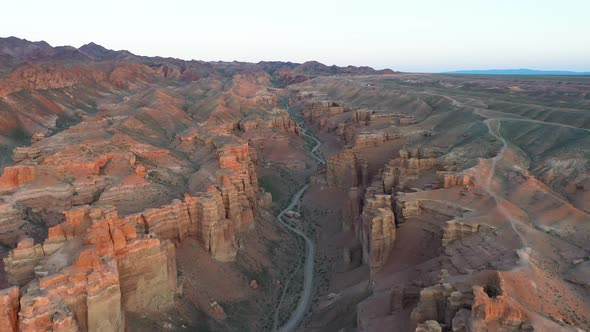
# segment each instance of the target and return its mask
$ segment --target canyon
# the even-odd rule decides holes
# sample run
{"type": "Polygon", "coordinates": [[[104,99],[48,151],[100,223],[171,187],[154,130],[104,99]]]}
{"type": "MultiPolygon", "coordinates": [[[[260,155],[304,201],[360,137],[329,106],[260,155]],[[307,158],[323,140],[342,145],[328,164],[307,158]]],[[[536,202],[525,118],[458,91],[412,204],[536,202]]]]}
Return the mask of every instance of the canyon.
{"type": "Polygon", "coordinates": [[[0,41],[0,331],[277,331],[580,331],[590,329],[590,162],[590,80],[586,78],[525,78],[402,73],[365,67],[335,67],[313,62],[298,64],[282,62],[209,62],[138,56],[126,51],[112,51],[93,43],[78,48],[57,46],[10,37],[0,41]]]}

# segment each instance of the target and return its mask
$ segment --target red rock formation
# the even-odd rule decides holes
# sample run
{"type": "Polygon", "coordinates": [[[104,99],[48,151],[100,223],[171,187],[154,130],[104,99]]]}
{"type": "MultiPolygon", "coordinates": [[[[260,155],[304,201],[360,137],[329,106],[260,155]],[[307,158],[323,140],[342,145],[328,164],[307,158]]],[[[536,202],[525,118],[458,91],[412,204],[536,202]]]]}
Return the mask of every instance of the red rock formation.
{"type": "Polygon", "coordinates": [[[255,101],[258,103],[273,105],[277,105],[277,94],[275,90],[270,88],[266,88],[257,91],[255,97],[255,101]]]}
{"type": "Polygon", "coordinates": [[[128,63],[124,65],[116,67],[109,75],[109,81],[119,88],[130,88],[134,85],[138,83],[147,83],[152,81],[156,78],[157,72],[151,68],[143,64],[137,63],[128,63]]]}
{"type": "Polygon", "coordinates": [[[18,327],[19,294],[19,287],[12,287],[0,291],[0,331],[11,332],[16,332],[18,327]]]}
{"type": "Polygon", "coordinates": [[[90,207],[87,205],[80,207],[76,207],[66,211],[64,213],[66,220],[62,223],[48,229],[48,238],[43,244],[45,255],[50,255],[59,249],[65,241],[81,236],[91,224],[91,220],[100,218],[105,211],[93,208],[92,213],[90,207]]]}
{"type": "Polygon", "coordinates": [[[8,257],[4,257],[4,268],[7,275],[8,282],[12,285],[17,285],[22,286],[35,278],[35,269],[41,262],[44,257],[49,256],[54,253],[62,247],[66,241],[74,239],[83,236],[93,220],[99,219],[103,217],[111,217],[116,216],[116,212],[112,208],[92,209],[88,206],[81,206],[65,211],[66,220],[60,224],[49,228],[48,233],[48,237],[43,244],[35,244],[32,238],[26,238],[20,241],[15,249],[10,251],[8,257]]]}
{"type": "MultiPolygon", "coordinates": [[[[91,217],[103,218],[94,221],[84,234],[84,249],[80,252],[65,252],[61,254],[76,256],[73,265],[65,267],[61,271],[39,279],[27,291],[21,299],[20,330],[27,331],[53,329],[60,325],[74,329],[77,325],[81,330],[96,331],[122,331],[124,327],[124,311],[158,310],[171,305],[176,289],[176,265],[174,247],[170,242],[162,242],[158,239],[143,239],[137,237],[136,228],[125,219],[118,218],[115,211],[90,211],[91,217]],[[68,310],[62,310],[60,304],[65,306],[68,310]]],[[[76,211],[69,214],[69,223],[89,214],[76,211]]]]}
{"type": "Polygon", "coordinates": [[[40,90],[55,89],[67,87],[83,82],[89,82],[96,83],[105,80],[106,77],[104,73],[86,68],[78,67],[69,68],[58,66],[32,65],[30,66],[24,66],[20,67],[10,74],[10,76],[6,81],[0,82],[0,96],[5,96],[11,93],[16,92],[22,89],[40,90]]]}
{"type": "Polygon", "coordinates": [[[420,293],[419,301],[411,315],[413,321],[418,323],[419,328],[429,321],[434,321],[455,331],[519,331],[522,324],[528,321],[527,315],[518,303],[507,294],[504,294],[505,290],[502,285],[500,274],[494,274],[485,286],[473,285],[471,293],[468,289],[469,285],[461,283],[455,284],[462,289],[459,290],[450,284],[439,284],[423,289],[420,293]]]}
{"type": "Polygon", "coordinates": [[[471,175],[465,174],[457,174],[445,172],[442,172],[441,176],[443,177],[443,184],[444,188],[448,188],[460,186],[473,186],[473,180],[471,175]]]}
{"type": "Polygon", "coordinates": [[[196,230],[197,238],[207,251],[211,253],[212,257],[221,261],[232,261],[235,257],[237,251],[235,239],[235,228],[232,221],[225,218],[226,210],[223,203],[223,199],[220,192],[213,188],[205,196],[189,200],[189,210],[192,220],[196,219],[197,231],[196,230]]]}
{"type": "Polygon", "coordinates": [[[149,229],[149,233],[164,239],[169,239],[178,241],[182,241],[187,236],[191,233],[195,233],[195,231],[190,231],[190,229],[195,227],[192,223],[189,216],[186,204],[179,200],[175,200],[170,204],[159,208],[149,209],[141,213],[145,221],[147,229],[149,229]]]}
{"type": "Polygon", "coordinates": [[[79,329],[85,331],[100,331],[106,329],[110,331],[123,331],[123,313],[121,306],[117,272],[112,257],[105,258],[100,261],[97,255],[89,251],[83,251],[75,266],[66,268],[59,273],[40,279],[29,287],[21,299],[21,310],[19,314],[19,331],[60,331],[60,327],[67,331],[75,331],[79,329]]]}
{"type": "MultiPolygon", "coordinates": [[[[491,329],[499,330],[503,327],[516,328],[526,321],[527,317],[516,302],[505,294],[491,294],[492,298],[481,286],[474,286],[473,291],[474,301],[472,309],[472,328],[476,331],[483,331],[491,329]]],[[[498,290],[502,291],[502,287],[498,290]]]]}
{"type": "Polygon", "coordinates": [[[13,189],[26,183],[34,179],[36,175],[36,167],[27,165],[18,165],[14,166],[10,166],[5,168],[3,172],[2,176],[0,176],[0,192],[7,190],[13,189]]]}

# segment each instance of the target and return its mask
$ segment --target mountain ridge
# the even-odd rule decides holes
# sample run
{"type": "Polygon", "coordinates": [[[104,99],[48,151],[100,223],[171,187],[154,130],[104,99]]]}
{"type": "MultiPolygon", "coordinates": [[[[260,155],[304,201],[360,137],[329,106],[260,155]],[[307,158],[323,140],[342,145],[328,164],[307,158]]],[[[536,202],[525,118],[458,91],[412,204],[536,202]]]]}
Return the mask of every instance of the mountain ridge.
{"type": "Polygon", "coordinates": [[[443,72],[445,74],[451,74],[488,75],[544,75],[567,76],[583,76],[590,75],[590,72],[564,71],[566,70],[539,70],[524,68],[518,69],[501,69],[479,70],[463,70],[443,72]]]}
{"type": "Polygon", "coordinates": [[[0,37],[0,71],[5,71],[21,64],[35,62],[68,61],[78,61],[82,62],[95,61],[107,61],[111,60],[122,61],[135,61],[147,64],[156,62],[160,63],[179,64],[187,65],[192,64],[232,64],[238,66],[257,66],[270,73],[280,70],[281,72],[294,70],[297,75],[322,75],[345,74],[361,75],[368,74],[392,74],[396,72],[390,69],[377,70],[366,66],[350,66],[342,67],[334,65],[329,66],[313,60],[302,63],[296,63],[288,61],[261,61],[257,63],[238,61],[215,61],[185,60],[173,57],[159,56],[141,56],[126,50],[112,50],[93,42],[88,43],[78,48],[71,46],[52,46],[44,41],[31,41],[12,36],[8,37],[0,37]]]}

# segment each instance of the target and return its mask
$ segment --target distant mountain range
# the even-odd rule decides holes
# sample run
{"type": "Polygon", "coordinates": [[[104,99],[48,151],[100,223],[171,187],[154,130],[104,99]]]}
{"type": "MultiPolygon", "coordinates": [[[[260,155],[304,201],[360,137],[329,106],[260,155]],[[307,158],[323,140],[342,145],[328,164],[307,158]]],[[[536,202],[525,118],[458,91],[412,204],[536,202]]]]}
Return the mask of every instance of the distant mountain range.
{"type": "Polygon", "coordinates": [[[573,76],[577,76],[590,75],[590,72],[577,72],[571,71],[549,70],[518,69],[494,69],[490,70],[465,70],[446,72],[444,73],[453,74],[469,74],[492,75],[554,75],[573,76]]]}
{"type": "Polygon", "coordinates": [[[80,63],[113,61],[122,62],[140,62],[157,68],[163,64],[176,66],[181,71],[185,71],[187,67],[198,67],[207,72],[212,68],[220,69],[225,73],[232,73],[238,71],[250,71],[263,70],[272,75],[282,77],[290,83],[307,79],[317,76],[324,76],[345,74],[346,75],[369,75],[392,74],[394,70],[388,69],[376,70],[372,68],[363,66],[359,67],[355,66],[340,67],[334,65],[328,66],[316,61],[309,61],[301,64],[297,63],[277,61],[262,61],[257,63],[212,61],[208,62],[193,60],[184,60],[172,58],[139,56],[125,50],[111,50],[92,42],[77,48],[70,46],[60,46],[54,47],[44,41],[33,42],[15,37],[0,38],[0,74],[23,64],[60,62],[69,64],[80,63]]]}

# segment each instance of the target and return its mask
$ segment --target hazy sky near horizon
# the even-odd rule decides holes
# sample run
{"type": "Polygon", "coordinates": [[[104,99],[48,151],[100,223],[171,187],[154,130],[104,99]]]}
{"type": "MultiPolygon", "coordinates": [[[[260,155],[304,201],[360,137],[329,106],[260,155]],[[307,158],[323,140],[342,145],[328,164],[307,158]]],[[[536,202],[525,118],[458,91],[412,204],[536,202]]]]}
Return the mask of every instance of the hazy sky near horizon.
{"type": "Polygon", "coordinates": [[[97,1],[69,0],[17,0],[3,3],[3,14],[0,23],[0,37],[14,36],[35,41],[44,40],[54,46],[69,45],[78,47],[91,41],[115,50],[125,49],[139,55],[176,57],[184,59],[242,61],[280,60],[298,62],[316,60],[329,65],[362,65],[406,71],[432,72],[465,69],[522,68],[590,71],[590,0],[445,0],[385,0],[341,1],[323,0],[188,1],[174,0],[165,1],[107,0],[97,1]]]}

